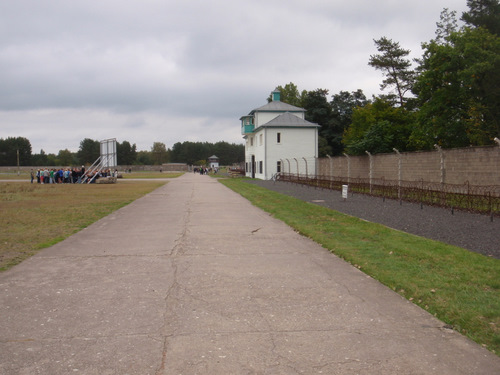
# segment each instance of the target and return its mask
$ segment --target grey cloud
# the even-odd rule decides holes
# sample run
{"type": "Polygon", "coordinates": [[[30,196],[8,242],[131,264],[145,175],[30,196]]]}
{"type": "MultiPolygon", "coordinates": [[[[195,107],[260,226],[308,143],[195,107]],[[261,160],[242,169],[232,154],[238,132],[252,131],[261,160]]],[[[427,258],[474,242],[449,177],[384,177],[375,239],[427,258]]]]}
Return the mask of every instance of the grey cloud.
{"type": "Polygon", "coordinates": [[[287,1],[182,0],[130,2],[111,0],[17,0],[3,2],[0,6],[0,123],[3,137],[23,135],[39,146],[42,141],[39,126],[53,133],[42,139],[58,151],[60,139],[93,135],[105,138],[117,133],[130,142],[145,145],[152,144],[156,137],[181,141],[196,137],[217,139],[218,134],[241,140],[238,118],[263,103],[275,86],[293,82],[301,89],[328,88],[332,94],[341,90],[363,89],[368,95],[379,93],[380,73],[367,66],[369,55],[375,53],[373,39],[386,35],[418,53],[420,43],[432,37],[442,7],[463,11],[466,0],[459,10],[455,0],[424,0],[419,2],[356,0],[349,2],[337,0],[287,1]],[[48,110],[52,115],[39,115],[48,110]]]}

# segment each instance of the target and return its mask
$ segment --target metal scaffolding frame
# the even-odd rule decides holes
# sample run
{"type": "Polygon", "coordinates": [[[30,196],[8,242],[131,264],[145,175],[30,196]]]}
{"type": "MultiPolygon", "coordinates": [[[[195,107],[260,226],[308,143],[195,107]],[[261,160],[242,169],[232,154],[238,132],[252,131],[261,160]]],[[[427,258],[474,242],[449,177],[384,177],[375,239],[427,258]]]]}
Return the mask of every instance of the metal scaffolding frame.
{"type": "Polygon", "coordinates": [[[116,138],[100,141],[100,155],[98,159],[91,165],[86,173],[86,175],[82,178],[81,183],[90,183],[94,181],[98,173],[100,173],[103,169],[108,168],[117,167],[117,145],[116,138]],[[88,175],[91,175],[90,179],[88,175]]]}

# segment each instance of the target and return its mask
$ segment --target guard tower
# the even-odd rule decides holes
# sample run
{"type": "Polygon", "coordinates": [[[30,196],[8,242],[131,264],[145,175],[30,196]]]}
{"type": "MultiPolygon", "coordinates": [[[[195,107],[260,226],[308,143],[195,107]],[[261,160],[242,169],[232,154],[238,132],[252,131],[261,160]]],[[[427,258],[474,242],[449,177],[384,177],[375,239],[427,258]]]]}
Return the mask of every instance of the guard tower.
{"type": "Polygon", "coordinates": [[[216,155],[212,155],[212,156],[208,158],[209,166],[211,168],[219,168],[219,159],[216,155]]]}

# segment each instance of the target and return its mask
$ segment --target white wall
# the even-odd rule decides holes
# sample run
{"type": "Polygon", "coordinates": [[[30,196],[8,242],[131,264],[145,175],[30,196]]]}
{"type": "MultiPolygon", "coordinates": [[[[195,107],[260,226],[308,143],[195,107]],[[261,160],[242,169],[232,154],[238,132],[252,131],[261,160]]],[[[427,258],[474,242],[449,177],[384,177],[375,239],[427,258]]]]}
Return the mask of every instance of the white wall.
{"type": "Polygon", "coordinates": [[[282,112],[256,112],[255,115],[255,128],[256,128],[264,124],[265,124],[278,116],[282,114],[282,112]]]}
{"type": "MultiPolygon", "coordinates": [[[[318,139],[317,128],[265,128],[254,134],[254,142],[253,147],[246,147],[246,162],[251,164],[251,154],[255,155],[256,166],[255,177],[262,179],[271,179],[273,175],[277,172],[277,162],[282,160],[286,163],[285,159],[290,159],[293,172],[296,173],[296,164],[294,158],[299,159],[299,173],[306,175],[306,170],[305,163],[302,158],[306,158],[309,162],[307,170],[310,175],[315,173],[315,163],[311,162],[317,154],[317,147],[318,139]],[[277,133],[281,134],[280,138],[281,142],[277,144],[277,133]],[[262,160],[263,169],[261,174],[259,167],[262,160]]],[[[247,176],[251,176],[251,170],[248,169],[247,176]]],[[[284,171],[284,167],[282,164],[282,171],[284,171]]],[[[288,171],[288,164],[285,169],[288,171]]]]}

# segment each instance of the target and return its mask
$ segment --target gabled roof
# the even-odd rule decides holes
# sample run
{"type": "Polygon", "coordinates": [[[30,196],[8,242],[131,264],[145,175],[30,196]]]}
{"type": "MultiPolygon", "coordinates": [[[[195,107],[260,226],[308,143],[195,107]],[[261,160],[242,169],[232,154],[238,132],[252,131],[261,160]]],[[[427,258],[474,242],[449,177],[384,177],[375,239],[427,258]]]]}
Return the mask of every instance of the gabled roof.
{"type": "Polygon", "coordinates": [[[311,128],[320,127],[320,125],[305,120],[291,113],[287,112],[280,115],[268,122],[258,127],[260,128],[267,127],[282,127],[311,128]]]}
{"type": "Polygon", "coordinates": [[[282,112],[305,112],[305,109],[291,105],[290,104],[279,101],[273,101],[265,105],[255,109],[250,112],[250,114],[252,114],[257,111],[262,112],[268,111],[275,112],[277,111],[282,112]]]}

